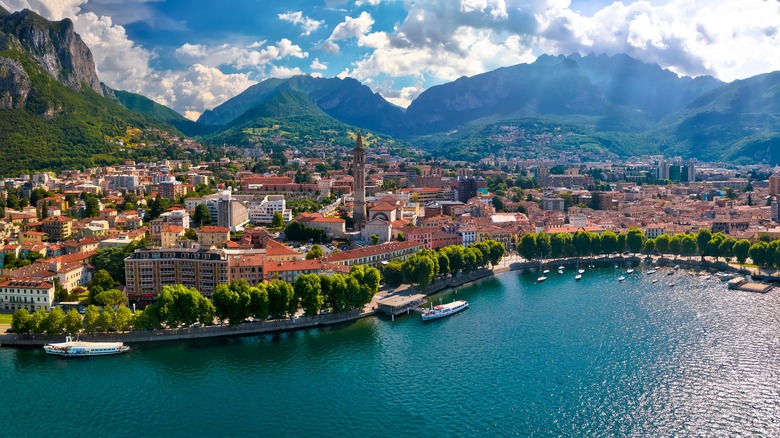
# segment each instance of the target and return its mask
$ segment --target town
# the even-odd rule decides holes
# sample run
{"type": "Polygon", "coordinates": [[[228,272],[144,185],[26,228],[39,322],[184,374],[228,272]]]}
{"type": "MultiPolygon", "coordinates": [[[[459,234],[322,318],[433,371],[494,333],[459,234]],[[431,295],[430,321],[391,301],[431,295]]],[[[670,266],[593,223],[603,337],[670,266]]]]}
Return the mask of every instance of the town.
{"type": "MultiPolygon", "coordinates": [[[[778,238],[780,177],[767,165],[736,166],[659,156],[638,157],[624,162],[582,162],[566,153],[551,159],[486,158],[477,165],[414,155],[393,155],[375,139],[371,145],[356,131],[352,150],[326,145],[302,153],[293,149],[246,154],[211,162],[164,160],[152,163],[125,162],[122,166],[34,173],[4,180],[2,196],[0,311],[52,309],[59,304],[82,305],[108,287],[120,290],[128,303],[141,306],[154,303],[162,287],[182,284],[210,297],[219,285],[243,280],[252,285],[278,280],[293,283],[304,274],[347,274],[354,264],[382,268],[391,262],[402,261],[419,252],[495,240],[514,253],[525,233],[622,233],[637,227],[648,239],[706,229],[738,239],[778,238]],[[93,281],[97,272],[103,270],[101,281],[93,281]]],[[[186,147],[196,149],[200,146],[186,139],[186,147]]]]}

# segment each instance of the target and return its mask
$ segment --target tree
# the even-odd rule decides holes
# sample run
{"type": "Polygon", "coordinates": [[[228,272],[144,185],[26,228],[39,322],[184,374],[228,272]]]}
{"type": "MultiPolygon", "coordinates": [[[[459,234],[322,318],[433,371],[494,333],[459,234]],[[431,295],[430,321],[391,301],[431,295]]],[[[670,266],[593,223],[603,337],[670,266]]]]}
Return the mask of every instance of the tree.
{"type": "Polygon", "coordinates": [[[682,240],[682,234],[676,234],[670,238],[669,247],[669,252],[676,256],[681,254],[682,240]]]}
{"type": "MultiPolygon", "coordinates": [[[[360,308],[370,303],[374,296],[378,291],[381,281],[381,274],[378,269],[364,265],[354,265],[350,271],[350,277],[355,278],[360,285],[359,301],[353,302],[354,307],[360,308]]],[[[436,253],[429,253],[425,255],[435,261],[436,257],[436,253]]]]}
{"type": "Polygon", "coordinates": [[[114,319],[113,324],[113,328],[119,331],[125,331],[129,330],[132,326],[133,318],[133,314],[131,310],[125,306],[120,306],[117,310],[114,319]]]}
{"type": "Polygon", "coordinates": [[[116,289],[112,289],[100,293],[94,297],[95,304],[103,306],[109,306],[114,307],[118,306],[127,302],[127,297],[120,291],[116,289]]]}
{"type": "Polygon", "coordinates": [[[97,325],[101,331],[108,331],[114,328],[115,320],[115,312],[112,306],[104,306],[100,312],[97,321],[97,325]]]}
{"type": "Polygon", "coordinates": [[[531,233],[526,233],[521,237],[519,246],[518,250],[521,255],[528,260],[532,260],[539,256],[539,252],[536,246],[536,235],[531,233]]]}
{"type": "Polygon", "coordinates": [[[299,276],[294,285],[295,294],[300,300],[300,304],[303,309],[306,316],[310,316],[317,315],[324,305],[324,300],[321,291],[320,280],[317,274],[304,274],[299,276]]]}
{"type": "Polygon", "coordinates": [[[295,309],[297,309],[297,302],[294,301],[294,289],[286,282],[279,280],[274,280],[267,285],[266,288],[268,295],[269,314],[275,319],[280,319],[286,317],[291,306],[290,302],[294,302],[295,309]]]}
{"type": "Polygon", "coordinates": [[[601,247],[603,253],[608,254],[612,254],[618,250],[618,236],[613,232],[608,230],[600,235],[601,247]]]}
{"type": "Polygon", "coordinates": [[[65,329],[70,335],[77,334],[81,331],[82,327],[82,317],[76,309],[71,309],[65,316],[65,329]]]}
{"type": "Polygon", "coordinates": [[[100,212],[99,202],[97,198],[93,195],[89,195],[85,200],[85,209],[83,215],[86,218],[90,218],[99,216],[100,212]]]}
{"type": "Polygon", "coordinates": [[[444,251],[438,251],[436,254],[437,259],[437,263],[439,267],[439,273],[442,277],[446,277],[450,272],[450,266],[449,259],[447,255],[444,251]]]}
{"type": "MultiPolygon", "coordinates": [[[[402,284],[403,280],[402,263],[398,261],[392,261],[383,267],[382,273],[386,284],[391,286],[396,287],[402,284]]],[[[446,257],[446,252],[443,251],[440,253],[446,257]]]]}
{"type": "Polygon", "coordinates": [[[318,259],[322,257],[323,257],[324,253],[320,246],[315,244],[316,245],[313,245],[311,249],[307,252],[306,257],[307,260],[318,259]]]}
{"type": "Polygon", "coordinates": [[[83,321],[82,324],[85,331],[90,334],[94,333],[98,327],[98,319],[100,315],[97,306],[94,305],[90,305],[85,308],[83,321]]]}
{"type": "Polygon", "coordinates": [[[504,212],[505,210],[505,205],[501,197],[495,195],[492,199],[492,203],[494,208],[496,212],[504,212]]]}
{"type": "Polygon", "coordinates": [[[645,238],[644,232],[638,228],[633,227],[628,230],[626,239],[626,243],[628,247],[630,252],[635,254],[641,251],[645,238]]]}
{"type": "MultiPolygon", "coordinates": [[[[160,322],[164,322],[169,328],[174,328],[180,325],[190,326],[204,317],[204,322],[210,322],[207,318],[212,309],[214,308],[210,301],[206,298],[196,289],[177,284],[173,285],[164,286],[157,297],[157,303],[153,306],[156,313],[156,317],[160,322]]],[[[149,311],[148,306],[145,313],[149,311]]]]}
{"type": "Polygon", "coordinates": [[[193,241],[197,241],[198,237],[197,232],[192,228],[187,228],[184,233],[184,238],[187,240],[193,241]]]}
{"type": "Polygon", "coordinates": [[[644,245],[642,251],[643,253],[648,255],[652,255],[655,249],[655,240],[653,239],[647,239],[644,243],[644,245]]]}
{"type": "Polygon", "coordinates": [[[405,236],[403,232],[398,232],[397,237],[396,236],[397,241],[402,242],[406,240],[405,236]]]}
{"type": "Polygon", "coordinates": [[[765,266],[767,257],[768,243],[759,241],[751,245],[749,249],[749,254],[754,264],[758,265],[760,269],[760,267],[765,266]]]}
{"type": "Polygon", "coordinates": [[[198,204],[195,208],[192,219],[196,224],[200,227],[211,224],[211,218],[209,210],[207,204],[198,204]]]}
{"type": "Polygon", "coordinates": [[[334,274],[330,279],[330,301],[329,303],[334,312],[341,312],[347,310],[349,307],[347,276],[340,274],[334,274]]]}
{"type": "Polygon", "coordinates": [[[539,252],[539,257],[543,259],[549,256],[551,251],[550,237],[548,233],[542,231],[537,234],[536,239],[536,245],[539,252]]]}
{"type": "Polygon", "coordinates": [[[735,242],[732,249],[734,255],[740,265],[744,265],[748,257],[751,246],[750,241],[746,239],[742,239],[735,242]]]}
{"type": "Polygon", "coordinates": [[[28,310],[24,308],[20,308],[15,311],[12,316],[11,325],[12,330],[16,333],[30,333],[32,330],[32,324],[33,322],[28,310]]]}
{"type": "Polygon", "coordinates": [[[380,237],[376,234],[372,234],[370,237],[372,246],[373,245],[378,245],[380,242],[380,237]]]}
{"type": "Polygon", "coordinates": [[[617,245],[616,252],[621,253],[626,250],[627,244],[627,234],[623,233],[621,233],[617,235],[617,245]]]}
{"type": "Polygon", "coordinates": [[[44,333],[46,329],[45,321],[48,315],[45,309],[37,309],[31,316],[31,329],[32,333],[39,334],[44,333]]]}
{"type": "Polygon", "coordinates": [[[566,243],[564,236],[569,234],[567,233],[555,233],[550,236],[551,253],[551,257],[556,258],[560,257],[564,254],[566,243]]]}
{"type": "Polygon", "coordinates": [[[655,239],[655,243],[656,249],[663,258],[664,253],[669,253],[670,245],[670,236],[664,233],[659,236],[655,239]]]}
{"type": "Polygon", "coordinates": [[[93,275],[92,280],[92,285],[100,287],[104,291],[110,290],[115,287],[117,283],[114,280],[108,271],[104,269],[100,269],[93,275]]]}
{"type": "Polygon", "coordinates": [[[704,228],[699,231],[696,236],[696,240],[697,246],[699,253],[702,257],[703,261],[707,246],[707,245],[712,238],[712,232],[708,229],[704,228]]]}
{"type": "Polygon", "coordinates": [[[45,332],[51,335],[60,335],[65,328],[65,320],[66,316],[64,311],[60,307],[56,307],[49,312],[44,321],[45,332]]]}
{"type": "Polygon", "coordinates": [[[682,237],[681,246],[681,255],[686,256],[690,256],[696,254],[697,246],[696,238],[693,235],[687,234],[682,237]]]}
{"type": "Polygon", "coordinates": [[[250,298],[249,313],[255,320],[263,321],[269,316],[268,295],[265,286],[261,284],[260,286],[250,288],[248,293],[250,298]]]}
{"type": "Polygon", "coordinates": [[[591,252],[592,234],[585,231],[579,231],[574,234],[573,239],[574,248],[578,256],[582,256],[590,254],[591,252]]]}
{"type": "MultiPolygon", "coordinates": [[[[124,284],[125,279],[124,260],[128,255],[123,248],[117,247],[113,247],[100,250],[92,257],[91,263],[98,271],[103,270],[109,273],[109,276],[113,279],[118,281],[124,284]]],[[[109,289],[114,288],[113,284],[109,289]]],[[[93,285],[94,283],[94,276],[93,278],[93,285]]]]}
{"type": "Polygon", "coordinates": [[[431,257],[417,253],[413,255],[404,262],[402,266],[402,271],[405,282],[411,284],[418,284],[421,289],[426,288],[435,275],[435,264],[431,257]]]}
{"type": "Polygon", "coordinates": [[[272,223],[271,224],[272,228],[283,228],[284,226],[284,218],[281,212],[274,212],[272,219],[272,223]]]}
{"type": "Polygon", "coordinates": [[[227,322],[232,325],[237,325],[243,322],[249,314],[248,309],[245,309],[241,302],[241,297],[236,286],[232,287],[228,284],[220,284],[215,288],[211,298],[215,308],[216,315],[222,323],[227,322]]]}

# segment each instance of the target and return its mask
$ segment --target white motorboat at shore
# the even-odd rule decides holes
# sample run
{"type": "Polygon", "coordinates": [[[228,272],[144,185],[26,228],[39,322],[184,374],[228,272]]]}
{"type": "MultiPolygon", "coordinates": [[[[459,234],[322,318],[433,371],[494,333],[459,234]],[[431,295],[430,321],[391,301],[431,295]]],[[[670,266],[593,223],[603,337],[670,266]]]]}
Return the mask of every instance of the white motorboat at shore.
{"type": "Polygon", "coordinates": [[[52,343],[48,344],[43,347],[46,353],[52,355],[57,355],[67,357],[76,357],[99,356],[119,354],[128,352],[130,347],[125,345],[121,342],[84,342],[76,340],[74,341],[71,336],[67,336],[65,342],[59,343],[52,343]]]}
{"type": "Polygon", "coordinates": [[[464,300],[458,300],[451,303],[436,305],[438,306],[431,306],[431,308],[422,313],[422,317],[423,321],[441,318],[455,313],[465,309],[469,306],[468,302],[464,300]]]}

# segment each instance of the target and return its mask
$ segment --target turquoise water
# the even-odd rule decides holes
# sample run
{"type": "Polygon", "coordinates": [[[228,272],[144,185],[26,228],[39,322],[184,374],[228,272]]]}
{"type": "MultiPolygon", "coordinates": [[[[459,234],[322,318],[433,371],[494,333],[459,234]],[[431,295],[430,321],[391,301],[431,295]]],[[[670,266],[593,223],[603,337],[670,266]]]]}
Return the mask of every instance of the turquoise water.
{"type": "Polygon", "coordinates": [[[572,270],[561,276],[553,271],[546,283],[535,284],[535,273],[507,273],[441,296],[443,300],[467,299],[472,307],[447,319],[423,323],[417,314],[390,320],[371,317],[345,326],[266,336],[141,346],[122,356],[79,359],[50,358],[37,349],[0,349],[0,425],[3,436],[235,436],[384,436],[397,433],[415,436],[562,436],[780,435],[780,291],[764,295],[727,291],[724,283],[687,273],[657,276],[658,284],[639,271],[618,284],[619,270],[605,269],[587,272],[581,282],[574,282],[572,270]]]}

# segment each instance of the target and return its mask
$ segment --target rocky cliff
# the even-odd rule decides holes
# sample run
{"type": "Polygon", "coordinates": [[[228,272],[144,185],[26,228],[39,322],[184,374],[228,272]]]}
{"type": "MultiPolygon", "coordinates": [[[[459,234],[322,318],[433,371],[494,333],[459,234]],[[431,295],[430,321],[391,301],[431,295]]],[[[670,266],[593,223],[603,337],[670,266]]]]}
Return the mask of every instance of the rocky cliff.
{"type": "Polygon", "coordinates": [[[5,108],[9,105],[11,96],[18,98],[9,107],[23,105],[26,92],[20,87],[26,83],[18,73],[18,62],[14,63],[10,52],[22,51],[29,55],[41,68],[55,79],[73,90],[82,91],[90,89],[101,95],[105,95],[96,73],[94,60],[88,47],[74,29],[72,21],[68,19],[57,22],[48,21],[37,14],[28,10],[10,14],[3,10],[0,14],[0,61],[4,67],[0,67],[0,96],[5,108]]]}

